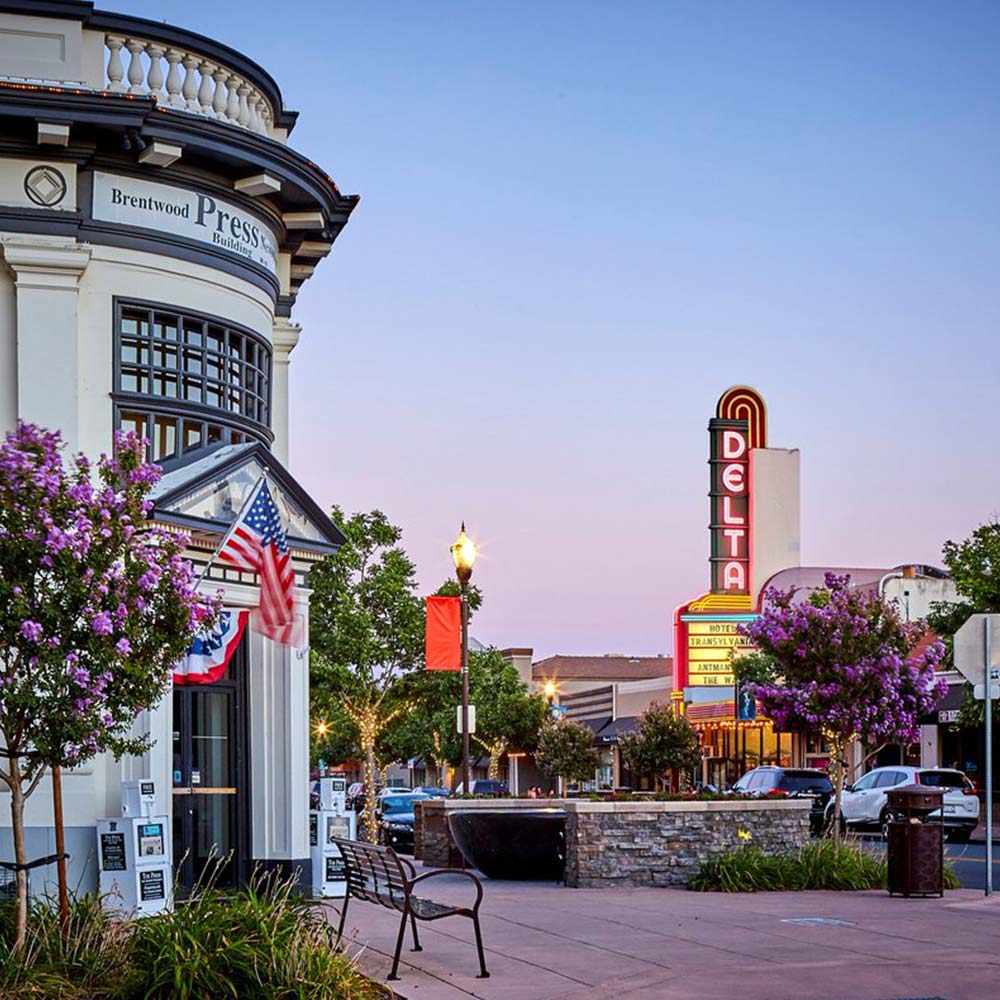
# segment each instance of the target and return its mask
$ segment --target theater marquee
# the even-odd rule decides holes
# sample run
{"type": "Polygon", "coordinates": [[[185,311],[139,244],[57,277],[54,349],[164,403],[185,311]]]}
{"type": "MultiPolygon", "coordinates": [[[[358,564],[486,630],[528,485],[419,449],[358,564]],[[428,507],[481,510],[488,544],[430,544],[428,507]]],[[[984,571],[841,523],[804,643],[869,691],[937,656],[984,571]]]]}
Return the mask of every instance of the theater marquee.
{"type": "Polygon", "coordinates": [[[733,685],[732,656],[750,645],[738,632],[738,626],[756,618],[755,598],[750,591],[751,584],[753,487],[750,460],[751,450],[766,447],[766,407],[760,394],[748,387],[735,387],[726,391],[718,401],[715,416],[709,421],[710,449],[710,477],[711,591],[677,609],[675,616],[675,686],[679,691],[688,687],[721,688],[733,685]]]}

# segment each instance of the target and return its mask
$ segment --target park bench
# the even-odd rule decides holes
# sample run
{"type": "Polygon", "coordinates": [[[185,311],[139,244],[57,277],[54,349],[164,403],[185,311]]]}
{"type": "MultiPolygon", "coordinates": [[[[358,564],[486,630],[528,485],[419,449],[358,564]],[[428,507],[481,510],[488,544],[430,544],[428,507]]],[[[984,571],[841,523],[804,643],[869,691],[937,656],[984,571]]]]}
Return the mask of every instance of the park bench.
{"type": "Polygon", "coordinates": [[[21,865],[14,862],[0,861],[0,900],[14,899],[16,895],[15,882],[17,872],[22,870],[28,873],[38,867],[54,864],[62,858],[69,859],[70,855],[66,853],[60,854],[56,853],[21,865]]]}
{"type": "Polygon", "coordinates": [[[452,868],[436,869],[417,875],[414,865],[391,849],[363,842],[338,839],[334,841],[340,850],[344,863],[347,888],[337,933],[338,944],[343,936],[349,900],[353,898],[374,903],[399,912],[401,916],[390,980],[398,980],[398,965],[407,922],[411,925],[414,946],[412,951],[422,951],[415,921],[433,921],[452,916],[462,916],[472,919],[480,967],[479,978],[489,978],[485,962],[478,912],[483,896],[482,883],[476,876],[465,870],[452,868]],[[428,879],[445,874],[457,874],[472,881],[476,888],[476,899],[471,908],[440,903],[417,895],[413,889],[428,879]]]}

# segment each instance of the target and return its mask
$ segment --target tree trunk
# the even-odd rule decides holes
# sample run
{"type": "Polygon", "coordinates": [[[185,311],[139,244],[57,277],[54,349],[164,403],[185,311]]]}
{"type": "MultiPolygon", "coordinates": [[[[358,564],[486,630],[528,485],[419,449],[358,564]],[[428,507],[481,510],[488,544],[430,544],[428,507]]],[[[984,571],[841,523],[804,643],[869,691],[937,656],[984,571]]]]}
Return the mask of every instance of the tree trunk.
{"type": "Polygon", "coordinates": [[[68,942],[69,930],[68,881],[65,853],[65,847],[61,774],[61,766],[52,766],[51,774],[53,793],[55,840],[56,852],[58,856],[57,865],[58,895],[61,933],[63,942],[68,942]]]}
{"type": "Polygon", "coordinates": [[[832,828],[831,832],[834,842],[839,845],[841,838],[841,809],[845,770],[843,763],[844,746],[840,737],[831,741],[831,749],[834,760],[831,770],[834,783],[834,802],[832,828]]]}
{"type": "Polygon", "coordinates": [[[378,820],[375,814],[375,807],[378,793],[375,787],[375,783],[378,776],[378,768],[375,763],[375,739],[362,741],[361,749],[365,756],[365,806],[364,817],[365,839],[374,845],[378,840],[378,820]]]}
{"type": "MultiPolygon", "coordinates": [[[[24,816],[25,799],[19,763],[16,758],[11,758],[10,776],[11,798],[11,816],[15,864],[22,865],[26,863],[24,816]]],[[[28,876],[26,870],[17,870],[16,875],[16,886],[17,898],[15,910],[15,937],[13,947],[15,953],[19,952],[25,944],[27,920],[28,876]]]]}

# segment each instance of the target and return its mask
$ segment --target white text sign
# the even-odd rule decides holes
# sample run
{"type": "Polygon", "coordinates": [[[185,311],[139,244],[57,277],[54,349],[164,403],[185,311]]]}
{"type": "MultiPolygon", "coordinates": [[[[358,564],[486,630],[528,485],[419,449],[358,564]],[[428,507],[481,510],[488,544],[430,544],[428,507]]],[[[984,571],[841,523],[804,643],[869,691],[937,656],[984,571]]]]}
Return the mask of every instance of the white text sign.
{"type": "Polygon", "coordinates": [[[94,219],[185,237],[251,261],[276,274],[277,241],[273,232],[255,217],[216,197],[175,186],[147,180],[94,172],[92,214],[94,219]]]}

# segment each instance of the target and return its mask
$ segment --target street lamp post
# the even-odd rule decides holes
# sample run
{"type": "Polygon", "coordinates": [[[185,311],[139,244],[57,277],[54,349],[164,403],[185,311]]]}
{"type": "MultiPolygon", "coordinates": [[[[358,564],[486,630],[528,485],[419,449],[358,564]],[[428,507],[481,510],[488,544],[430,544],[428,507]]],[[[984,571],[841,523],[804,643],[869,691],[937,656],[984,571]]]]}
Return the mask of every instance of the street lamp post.
{"type": "Polygon", "coordinates": [[[462,739],[462,788],[466,795],[470,791],[469,685],[468,646],[468,586],[476,556],[476,546],[466,534],[463,520],[458,540],[450,547],[460,588],[461,616],[461,667],[462,689],[461,717],[462,739]]]}

